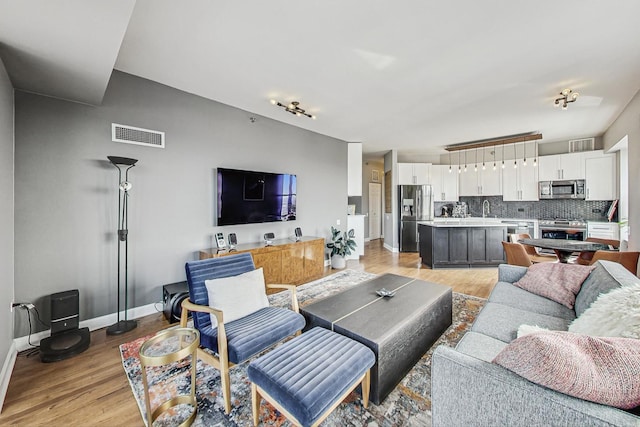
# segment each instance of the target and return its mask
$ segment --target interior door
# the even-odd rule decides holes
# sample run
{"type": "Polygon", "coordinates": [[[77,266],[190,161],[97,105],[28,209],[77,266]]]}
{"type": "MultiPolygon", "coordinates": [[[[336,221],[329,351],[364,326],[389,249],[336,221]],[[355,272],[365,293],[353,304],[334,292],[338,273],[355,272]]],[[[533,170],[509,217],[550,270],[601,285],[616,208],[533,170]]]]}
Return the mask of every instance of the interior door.
{"type": "Polygon", "coordinates": [[[381,237],[381,213],[382,209],[381,200],[381,191],[382,187],[380,183],[369,183],[369,239],[377,239],[381,237]]]}

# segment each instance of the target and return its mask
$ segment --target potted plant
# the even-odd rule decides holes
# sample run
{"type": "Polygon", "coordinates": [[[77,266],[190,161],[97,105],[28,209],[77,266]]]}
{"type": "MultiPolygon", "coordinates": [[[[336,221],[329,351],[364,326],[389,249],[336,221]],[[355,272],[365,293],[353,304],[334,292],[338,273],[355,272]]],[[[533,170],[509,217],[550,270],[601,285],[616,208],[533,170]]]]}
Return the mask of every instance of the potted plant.
{"type": "Polygon", "coordinates": [[[331,264],[332,268],[337,269],[345,268],[346,264],[345,256],[351,254],[351,251],[355,249],[356,245],[354,238],[355,233],[353,229],[343,233],[339,230],[331,226],[331,234],[332,232],[331,242],[325,244],[327,248],[331,249],[331,264]]]}

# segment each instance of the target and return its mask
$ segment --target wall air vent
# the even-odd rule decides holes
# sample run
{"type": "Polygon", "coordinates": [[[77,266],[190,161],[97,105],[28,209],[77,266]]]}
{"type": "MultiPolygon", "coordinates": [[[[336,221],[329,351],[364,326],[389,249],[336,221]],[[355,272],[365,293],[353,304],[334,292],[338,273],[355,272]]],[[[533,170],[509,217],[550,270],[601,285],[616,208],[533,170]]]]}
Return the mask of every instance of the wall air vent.
{"type": "Polygon", "coordinates": [[[165,148],[165,134],[164,132],[140,128],[112,123],[112,140],[115,142],[119,142],[140,145],[159,148],[165,148]]]}
{"type": "Polygon", "coordinates": [[[569,140],[569,152],[593,151],[595,147],[595,138],[582,138],[584,139],[569,140]]]}

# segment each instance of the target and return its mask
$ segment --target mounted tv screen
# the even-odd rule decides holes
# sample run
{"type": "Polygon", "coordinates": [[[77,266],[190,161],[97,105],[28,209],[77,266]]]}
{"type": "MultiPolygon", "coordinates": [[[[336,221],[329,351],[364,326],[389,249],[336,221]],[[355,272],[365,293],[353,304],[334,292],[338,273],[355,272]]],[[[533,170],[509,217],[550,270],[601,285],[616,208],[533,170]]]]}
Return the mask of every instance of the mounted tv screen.
{"type": "Polygon", "coordinates": [[[288,221],[296,220],[296,200],[297,184],[296,175],[217,168],[217,226],[255,223],[288,221]]]}

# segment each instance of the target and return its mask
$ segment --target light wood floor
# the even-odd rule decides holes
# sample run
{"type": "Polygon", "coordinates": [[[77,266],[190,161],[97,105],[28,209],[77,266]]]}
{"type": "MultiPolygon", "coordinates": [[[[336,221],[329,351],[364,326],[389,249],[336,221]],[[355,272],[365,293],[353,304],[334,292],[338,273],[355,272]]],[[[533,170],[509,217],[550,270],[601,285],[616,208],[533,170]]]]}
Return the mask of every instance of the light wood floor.
{"type": "MultiPolygon", "coordinates": [[[[55,426],[144,426],[142,419],[121,364],[119,344],[153,333],[170,326],[161,313],[140,318],[137,329],[120,336],[107,336],[104,329],[91,332],[91,348],[81,354],[68,360],[52,363],[41,363],[37,355],[30,357],[20,354],[17,358],[0,418],[0,425],[34,426],[38,425],[55,426]]],[[[454,291],[487,298],[497,279],[497,269],[431,270],[420,265],[418,254],[394,254],[384,249],[381,241],[373,241],[366,244],[366,256],[357,261],[348,261],[347,268],[360,269],[377,274],[393,273],[452,286],[454,291]]],[[[325,268],[325,276],[333,273],[330,269],[325,268]]]]}

